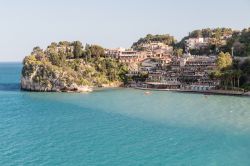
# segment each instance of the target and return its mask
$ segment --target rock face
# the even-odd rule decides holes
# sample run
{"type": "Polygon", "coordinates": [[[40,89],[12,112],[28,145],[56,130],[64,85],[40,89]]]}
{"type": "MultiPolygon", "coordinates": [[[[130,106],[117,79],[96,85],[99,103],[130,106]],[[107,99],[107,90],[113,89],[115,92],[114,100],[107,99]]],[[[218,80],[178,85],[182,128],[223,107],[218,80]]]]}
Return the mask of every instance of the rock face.
{"type": "Polygon", "coordinates": [[[79,86],[75,83],[70,84],[72,85],[67,85],[67,84],[63,82],[58,79],[53,79],[47,78],[48,80],[46,81],[50,83],[46,84],[45,84],[41,82],[35,82],[33,79],[33,77],[23,77],[22,75],[21,80],[21,89],[24,90],[29,91],[46,92],[90,92],[92,91],[92,87],[88,86],[79,86]]]}
{"type": "Polygon", "coordinates": [[[52,83],[48,85],[43,84],[38,82],[35,82],[31,79],[33,78],[23,77],[21,79],[21,89],[24,90],[29,91],[46,92],[90,92],[92,91],[92,87],[86,86],[79,86],[76,84],[72,84],[69,86],[61,82],[55,80],[51,80],[52,83]],[[54,85],[53,83],[54,81],[54,85]]]}
{"type": "Polygon", "coordinates": [[[47,92],[87,92],[92,91],[92,88],[89,86],[78,85],[76,81],[78,80],[74,74],[67,72],[69,71],[65,71],[61,68],[57,67],[48,63],[43,62],[45,63],[34,61],[30,61],[30,59],[25,59],[24,62],[21,79],[21,89],[24,90],[28,91],[47,92]]]}

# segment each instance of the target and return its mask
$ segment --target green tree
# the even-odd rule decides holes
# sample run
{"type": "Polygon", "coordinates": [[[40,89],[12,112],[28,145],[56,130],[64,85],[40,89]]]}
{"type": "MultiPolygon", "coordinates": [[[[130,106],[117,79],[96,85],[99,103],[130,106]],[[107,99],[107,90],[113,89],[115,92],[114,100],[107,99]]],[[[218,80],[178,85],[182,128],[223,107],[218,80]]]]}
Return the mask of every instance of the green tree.
{"type": "Polygon", "coordinates": [[[189,34],[189,35],[191,38],[195,38],[202,37],[202,31],[200,30],[194,30],[194,31],[189,34]]]}
{"type": "Polygon", "coordinates": [[[102,47],[98,45],[91,45],[91,47],[90,45],[88,49],[86,49],[86,50],[89,55],[90,52],[91,56],[92,57],[96,58],[103,57],[105,56],[105,53],[103,47],[102,47]]]}
{"type": "Polygon", "coordinates": [[[202,35],[202,37],[207,38],[212,36],[212,30],[209,28],[205,28],[207,29],[202,29],[201,33],[202,35]]]}
{"type": "Polygon", "coordinates": [[[56,42],[52,42],[48,47],[48,49],[51,48],[55,49],[57,47],[57,43],[56,42]]]}
{"type": "Polygon", "coordinates": [[[66,54],[64,52],[60,51],[58,51],[54,48],[49,48],[46,52],[49,60],[51,63],[51,64],[62,67],[63,66],[65,65],[66,58],[66,54]]]}
{"type": "Polygon", "coordinates": [[[174,55],[178,57],[181,57],[183,54],[183,49],[179,48],[175,48],[174,51],[174,55]]]}
{"type": "Polygon", "coordinates": [[[83,50],[83,46],[81,42],[80,41],[77,41],[73,42],[73,50],[74,58],[80,58],[82,56],[83,50]]]}
{"type": "Polygon", "coordinates": [[[66,46],[67,47],[71,45],[71,43],[67,41],[60,41],[58,44],[61,46],[66,46]]]}
{"type": "Polygon", "coordinates": [[[73,51],[68,47],[66,49],[66,58],[69,59],[73,59],[74,57],[73,51]]]}
{"type": "Polygon", "coordinates": [[[39,54],[43,52],[43,51],[39,46],[35,46],[37,47],[34,47],[32,53],[30,54],[39,54]]]}
{"type": "Polygon", "coordinates": [[[56,50],[50,49],[48,52],[49,61],[54,65],[58,66],[62,65],[61,64],[60,58],[58,52],[54,51],[56,50]]]}
{"type": "Polygon", "coordinates": [[[150,34],[146,35],[146,37],[142,38],[141,38],[136,42],[133,43],[132,48],[136,50],[143,50],[145,49],[141,46],[144,44],[154,42],[161,42],[167,45],[173,46],[176,42],[176,39],[172,36],[168,35],[170,34],[159,35],[155,35],[150,34]]]}
{"type": "Polygon", "coordinates": [[[240,70],[236,70],[235,69],[234,74],[237,80],[237,86],[239,89],[240,85],[240,78],[242,75],[242,71],[240,70]]]}
{"type": "Polygon", "coordinates": [[[41,48],[37,46],[38,47],[34,47],[32,53],[31,51],[31,55],[35,55],[36,59],[41,61],[42,60],[46,58],[44,53],[42,49],[41,48]]]}
{"type": "Polygon", "coordinates": [[[228,52],[226,53],[221,52],[218,56],[217,60],[216,61],[217,66],[219,70],[227,69],[228,68],[232,66],[232,58],[230,54],[228,52]]]}

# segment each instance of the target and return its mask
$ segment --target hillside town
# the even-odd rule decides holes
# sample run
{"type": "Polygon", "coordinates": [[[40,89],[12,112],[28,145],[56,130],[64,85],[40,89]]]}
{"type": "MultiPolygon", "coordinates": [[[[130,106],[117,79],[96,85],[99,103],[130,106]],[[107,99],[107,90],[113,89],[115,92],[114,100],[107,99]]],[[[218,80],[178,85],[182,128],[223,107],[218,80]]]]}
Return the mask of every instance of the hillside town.
{"type": "MultiPolygon", "coordinates": [[[[206,90],[214,89],[219,83],[218,80],[212,80],[208,77],[210,73],[215,70],[216,66],[216,56],[211,55],[209,56],[200,56],[192,55],[189,53],[183,54],[182,57],[177,57],[173,55],[173,47],[160,42],[151,42],[153,43],[142,44],[146,51],[137,51],[130,49],[119,48],[115,49],[106,49],[105,52],[106,56],[116,58],[121,62],[129,63],[131,67],[128,76],[137,76],[144,73],[148,75],[148,78],[144,81],[131,81],[129,86],[136,87],[146,88],[165,89],[173,89],[206,90]]],[[[204,42],[196,42],[197,45],[204,42]]]]}
{"type": "Polygon", "coordinates": [[[225,28],[219,28],[215,29],[209,29],[195,30],[178,42],[174,37],[167,34],[161,35],[153,35],[149,34],[135,42],[130,48],[104,48],[98,45],[84,45],[79,41],[69,42],[67,41],[53,42],[44,50],[39,47],[35,47],[29,56],[24,59],[24,65],[22,75],[22,88],[25,89],[39,91],[78,91],[85,87],[113,87],[120,86],[131,87],[141,89],[168,90],[190,92],[227,91],[225,92],[233,91],[232,94],[250,91],[250,48],[249,40],[250,32],[250,28],[240,31],[235,31],[225,28]]]}
{"type": "MultiPolygon", "coordinates": [[[[201,91],[218,90],[222,82],[221,79],[212,76],[214,72],[219,68],[216,63],[219,52],[217,47],[215,52],[210,51],[209,55],[205,53],[197,55],[191,54],[192,50],[202,50],[208,48],[212,42],[214,42],[215,38],[209,37],[203,37],[198,35],[197,37],[190,37],[184,40],[184,44],[185,52],[181,51],[177,56],[173,46],[160,41],[150,41],[139,43],[140,49],[135,49],[131,48],[127,49],[123,48],[111,49],[105,49],[105,56],[115,58],[124,63],[128,64],[129,68],[129,73],[126,75],[130,78],[128,86],[143,89],[177,90],[188,91],[201,91]]],[[[228,39],[232,38],[232,33],[227,32],[220,36],[218,40],[220,47],[224,47],[227,43],[228,39]]],[[[234,52],[232,47],[230,58],[242,61],[243,58],[238,57],[234,58],[233,56],[234,52]]]]}

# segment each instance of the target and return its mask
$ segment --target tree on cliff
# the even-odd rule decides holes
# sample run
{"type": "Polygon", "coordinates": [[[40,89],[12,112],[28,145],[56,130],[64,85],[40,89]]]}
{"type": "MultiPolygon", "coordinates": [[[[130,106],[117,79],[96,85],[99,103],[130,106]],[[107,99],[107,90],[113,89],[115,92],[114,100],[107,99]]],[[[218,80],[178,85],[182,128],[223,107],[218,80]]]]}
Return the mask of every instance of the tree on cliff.
{"type": "Polygon", "coordinates": [[[104,57],[105,55],[103,47],[102,47],[98,45],[90,45],[92,46],[88,46],[88,49],[87,47],[85,51],[86,55],[87,56],[91,55],[90,56],[90,57],[95,58],[104,57]]]}
{"type": "Polygon", "coordinates": [[[198,38],[202,37],[202,31],[200,30],[196,30],[192,31],[189,35],[189,37],[194,38],[198,38]]]}
{"type": "Polygon", "coordinates": [[[234,56],[250,56],[250,28],[246,29],[244,29],[240,32],[241,31],[235,31],[232,36],[232,37],[227,40],[226,50],[229,51],[231,51],[232,47],[234,48],[234,56]]]}
{"type": "Polygon", "coordinates": [[[83,46],[81,42],[80,41],[77,41],[73,42],[73,49],[74,47],[73,52],[74,58],[78,58],[82,57],[83,50],[83,46]]]}
{"type": "Polygon", "coordinates": [[[54,49],[50,49],[47,51],[47,55],[48,57],[50,62],[54,65],[61,67],[65,65],[66,55],[65,53],[60,51],[58,52],[54,49]]]}
{"type": "Polygon", "coordinates": [[[84,57],[86,62],[87,61],[91,59],[91,55],[90,46],[91,45],[87,44],[85,45],[85,49],[83,53],[83,59],[84,57]]]}
{"type": "Polygon", "coordinates": [[[31,53],[32,55],[33,53],[33,55],[42,53],[43,51],[39,46],[35,46],[37,47],[34,47],[31,53]]]}

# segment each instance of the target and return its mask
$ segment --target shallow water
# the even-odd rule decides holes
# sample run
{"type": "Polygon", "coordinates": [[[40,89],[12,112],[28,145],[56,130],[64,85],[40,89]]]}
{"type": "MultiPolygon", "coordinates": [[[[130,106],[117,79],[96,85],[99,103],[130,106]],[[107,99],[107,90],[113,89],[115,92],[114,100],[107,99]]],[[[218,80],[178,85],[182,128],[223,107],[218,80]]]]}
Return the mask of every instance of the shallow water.
{"type": "Polygon", "coordinates": [[[21,69],[21,64],[0,64],[0,165],[121,165],[228,165],[250,165],[250,98],[244,97],[220,96],[166,92],[158,92],[154,91],[149,95],[144,95],[145,91],[129,89],[112,89],[83,94],[71,93],[36,93],[19,91],[19,77],[21,69]]]}

